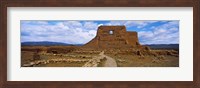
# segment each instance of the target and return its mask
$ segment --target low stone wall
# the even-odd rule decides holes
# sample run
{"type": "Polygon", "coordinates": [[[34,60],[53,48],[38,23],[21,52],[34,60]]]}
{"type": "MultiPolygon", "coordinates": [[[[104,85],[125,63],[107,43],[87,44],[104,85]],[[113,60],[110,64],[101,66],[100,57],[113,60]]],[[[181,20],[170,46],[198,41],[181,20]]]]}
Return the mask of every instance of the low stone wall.
{"type": "Polygon", "coordinates": [[[94,57],[94,58],[85,63],[82,67],[98,67],[98,66],[103,60],[107,60],[106,59],[105,57],[94,57]]]}
{"type": "Polygon", "coordinates": [[[57,59],[43,60],[34,61],[27,64],[23,64],[23,67],[32,67],[36,65],[45,64],[51,63],[62,62],[84,62],[84,63],[89,61],[89,59],[79,60],[81,59],[58,59],[57,57],[57,59]]]}

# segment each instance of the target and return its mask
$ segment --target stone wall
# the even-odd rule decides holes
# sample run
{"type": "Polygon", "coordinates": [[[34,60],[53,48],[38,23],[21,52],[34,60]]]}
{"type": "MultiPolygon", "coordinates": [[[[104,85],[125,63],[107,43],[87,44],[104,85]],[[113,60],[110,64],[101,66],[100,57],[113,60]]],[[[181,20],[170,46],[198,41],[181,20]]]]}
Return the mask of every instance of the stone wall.
{"type": "Polygon", "coordinates": [[[139,42],[137,32],[128,32],[126,31],[126,27],[124,26],[99,26],[98,28],[96,37],[86,44],[83,46],[88,48],[105,49],[121,49],[132,48],[136,48],[141,47],[140,43],[139,42]]]}

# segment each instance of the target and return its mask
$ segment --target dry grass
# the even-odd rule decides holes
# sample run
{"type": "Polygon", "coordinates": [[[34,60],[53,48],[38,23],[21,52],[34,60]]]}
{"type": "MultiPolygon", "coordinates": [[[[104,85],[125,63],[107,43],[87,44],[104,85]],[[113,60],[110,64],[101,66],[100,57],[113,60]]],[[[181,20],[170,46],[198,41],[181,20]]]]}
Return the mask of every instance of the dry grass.
{"type": "MultiPolygon", "coordinates": [[[[32,61],[47,60],[58,58],[61,59],[69,59],[84,60],[93,59],[91,58],[98,55],[100,51],[88,50],[82,50],[76,47],[76,48],[73,46],[39,46],[23,46],[21,50],[22,50],[21,55],[21,65],[22,67],[24,63],[25,64],[32,62],[32,61]],[[61,53],[56,54],[49,52],[51,53],[47,53],[48,50],[56,50],[61,53]]],[[[127,53],[125,52],[126,53],[117,54],[115,51],[115,54],[108,53],[105,55],[107,55],[115,59],[118,67],[178,67],[179,65],[179,58],[178,56],[174,56],[178,53],[174,51],[168,53],[168,51],[159,50],[155,50],[151,53],[156,53],[156,55],[152,55],[144,54],[146,52],[143,52],[141,53],[145,55],[139,55],[127,53]]],[[[84,65],[86,63],[84,62],[79,62],[73,61],[75,62],[57,62],[45,64],[34,65],[34,66],[39,67],[80,67],[84,65]]],[[[104,66],[105,62],[105,59],[98,64],[98,67],[100,67],[104,66]]]]}
{"type": "Polygon", "coordinates": [[[83,62],[59,62],[55,63],[51,63],[45,64],[36,65],[35,67],[80,67],[86,63],[83,62]]]}
{"type": "MultiPolygon", "coordinates": [[[[68,59],[85,60],[92,59],[92,57],[98,55],[96,54],[81,54],[72,52],[66,53],[62,54],[64,53],[56,54],[51,53],[47,53],[35,52],[39,49],[40,50],[46,50],[45,48],[49,49],[46,47],[44,46],[37,46],[33,47],[35,46],[30,47],[24,46],[26,47],[22,47],[21,58],[21,66],[23,66],[25,64],[29,64],[31,62],[43,60],[60,59],[68,59]],[[36,57],[37,55],[37,59],[36,57]]],[[[71,62],[53,62],[46,64],[33,65],[36,67],[80,67],[86,63],[84,62],[73,61],[71,62]]],[[[68,47],[67,46],[63,48],[64,47],[58,46],[51,46],[53,47],[48,47],[50,48],[51,48],[51,49],[56,47],[57,48],[61,48],[65,49],[67,48],[69,49],[69,47],[68,47]]],[[[56,49],[59,50],[61,49],[56,49]]]]}
{"type": "Polygon", "coordinates": [[[127,55],[108,55],[111,56],[113,58],[115,58],[117,63],[118,67],[178,67],[179,65],[179,61],[178,57],[170,56],[162,56],[162,60],[159,55],[158,57],[152,56],[143,56],[127,55]]]}

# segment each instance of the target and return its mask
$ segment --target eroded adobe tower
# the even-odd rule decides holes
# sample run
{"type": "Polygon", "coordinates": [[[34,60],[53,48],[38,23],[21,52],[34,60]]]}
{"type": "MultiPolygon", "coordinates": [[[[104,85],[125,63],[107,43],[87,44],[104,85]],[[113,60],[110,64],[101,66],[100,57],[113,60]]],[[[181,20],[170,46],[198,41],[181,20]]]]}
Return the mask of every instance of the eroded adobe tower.
{"type": "Polygon", "coordinates": [[[124,26],[99,26],[98,28],[96,37],[91,40],[91,41],[84,45],[84,47],[92,48],[105,49],[123,49],[132,48],[136,48],[141,46],[138,40],[138,37],[137,32],[128,32],[126,31],[126,27],[124,26]]]}

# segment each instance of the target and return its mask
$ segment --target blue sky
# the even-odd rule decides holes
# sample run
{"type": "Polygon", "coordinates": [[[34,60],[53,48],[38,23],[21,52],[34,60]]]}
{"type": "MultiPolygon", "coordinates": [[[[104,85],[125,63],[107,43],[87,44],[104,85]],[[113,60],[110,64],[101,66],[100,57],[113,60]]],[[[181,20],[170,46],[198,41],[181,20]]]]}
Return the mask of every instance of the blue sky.
{"type": "Polygon", "coordinates": [[[138,33],[139,40],[141,44],[178,44],[179,42],[179,21],[174,20],[164,21],[161,20],[149,21],[142,20],[138,21],[87,21],[40,21],[34,20],[36,21],[26,20],[22,20],[21,23],[21,42],[36,41],[45,41],[60,42],[72,44],[84,44],[88,42],[96,36],[96,34],[98,26],[103,25],[125,25],[127,29],[127,31],[137,31],[138,33]]]}

